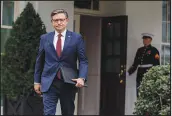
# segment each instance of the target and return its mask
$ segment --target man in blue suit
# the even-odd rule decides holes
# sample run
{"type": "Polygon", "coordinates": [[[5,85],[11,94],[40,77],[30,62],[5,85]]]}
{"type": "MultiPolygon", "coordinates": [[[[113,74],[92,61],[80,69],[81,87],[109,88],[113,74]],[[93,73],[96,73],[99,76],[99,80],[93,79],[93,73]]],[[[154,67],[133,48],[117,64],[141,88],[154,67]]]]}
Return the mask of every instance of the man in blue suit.
{"type": "Polygon", "coordinates": [[[83,40],[81,35],[74,32],[72,32],[66,29],[67,24],[69,19],[68,18],[68,14],[65,10],[61,9],[56,9],[58,10],[54,10],[51,14],[51,21],[55,31],[45,34],[42,35],[40,39],[40,43],[39,50],[36,60],[34,79],[34,88],[37,94],[43,94],[44,114],[45,115],[55,115],[56,111],[56,106],[59,98],[60,100],[62,115],[73,115],[74,113],[75,106],[74,105],[75,95],[77,91],[77,89],[83,87],[86,80],[87,80],[88,66],[88,61],[86,56],[85,49],[84,40],[83,40]],[[77,58],[79,61],[79,73],[77,70],[77,58]]]}

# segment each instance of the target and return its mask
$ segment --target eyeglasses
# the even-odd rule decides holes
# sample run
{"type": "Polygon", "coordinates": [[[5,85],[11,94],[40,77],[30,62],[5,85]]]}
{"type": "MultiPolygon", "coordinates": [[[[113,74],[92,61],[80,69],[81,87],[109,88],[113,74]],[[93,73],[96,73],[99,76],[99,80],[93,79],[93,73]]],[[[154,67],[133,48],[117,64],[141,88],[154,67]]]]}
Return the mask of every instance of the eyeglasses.
{"type": "Polygon", "coordinates": [[[67,18],[63,19],[52,19],[53,22],[58,23],[60,20],[61,23],[65,21],[66,19],[67,18]]]}

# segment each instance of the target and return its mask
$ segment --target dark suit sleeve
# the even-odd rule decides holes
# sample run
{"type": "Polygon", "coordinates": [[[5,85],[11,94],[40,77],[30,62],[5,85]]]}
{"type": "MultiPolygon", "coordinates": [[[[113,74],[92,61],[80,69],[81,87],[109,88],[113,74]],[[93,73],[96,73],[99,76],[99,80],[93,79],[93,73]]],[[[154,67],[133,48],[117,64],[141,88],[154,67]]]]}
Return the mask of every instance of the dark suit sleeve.
{"type": "Polygon", "coordinates": [[[153,66],[160,65],[160,57],[159,52],[156,48],[154,51],[153,60],[154,58],[153,62],[153,66]]]}
{"type": "Polygon", "coordinates": [[[45,57],[45,53],[44,49],[43,45],[44,47],[43,40],[43,36],[41,36],[39,48],[38,54],[36,60],[35,68],[34,77],[34,83],[40,83],[41,81],[41,76],[43,68],[45,57]]]}
{"type": "Polygon", "coordinates": [[[139,62],[139,49],[138,49],[135,56],[134,61],[134,62],[131,67],[130,67],[128,71],[129,75],[130,75],[135,72],[138,66],[139,62]]]}
{"type": "Polygon", "coordinates": [[[86,55],[85,47],[85,43],[81,35],[80,34],[78,39],[77,46],[77,54],[79,62],[79,78],[85,78],[83,79],[87,80],[88,66],[88,61],[86,55]]]}

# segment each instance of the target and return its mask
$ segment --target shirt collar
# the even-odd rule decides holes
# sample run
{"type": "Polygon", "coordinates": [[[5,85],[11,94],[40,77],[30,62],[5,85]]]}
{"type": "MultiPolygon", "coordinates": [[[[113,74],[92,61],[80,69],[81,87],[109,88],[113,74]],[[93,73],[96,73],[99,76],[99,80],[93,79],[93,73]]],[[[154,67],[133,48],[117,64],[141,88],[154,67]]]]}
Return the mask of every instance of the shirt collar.
{"type": "MultiPolygon", "coordinates": [[[[67,29],[66,31],[66,29],[61,33],[63,37],[65,37],[67,29]]],[[[57,37],[59,33],[55,30],[55,36],[57,37]]]]}

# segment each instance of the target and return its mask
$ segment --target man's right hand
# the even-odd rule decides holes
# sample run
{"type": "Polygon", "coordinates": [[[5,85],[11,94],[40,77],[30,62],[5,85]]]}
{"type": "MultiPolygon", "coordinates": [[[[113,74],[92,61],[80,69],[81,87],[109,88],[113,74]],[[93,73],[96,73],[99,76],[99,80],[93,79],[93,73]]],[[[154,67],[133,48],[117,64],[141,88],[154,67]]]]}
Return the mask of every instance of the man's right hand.
{"type": "Polygon", "coordinates": [[[41,95],[41,94],[40,87],[41,89],[41,84],[34,84],[34,89],[37,94],[41,95]]]}

